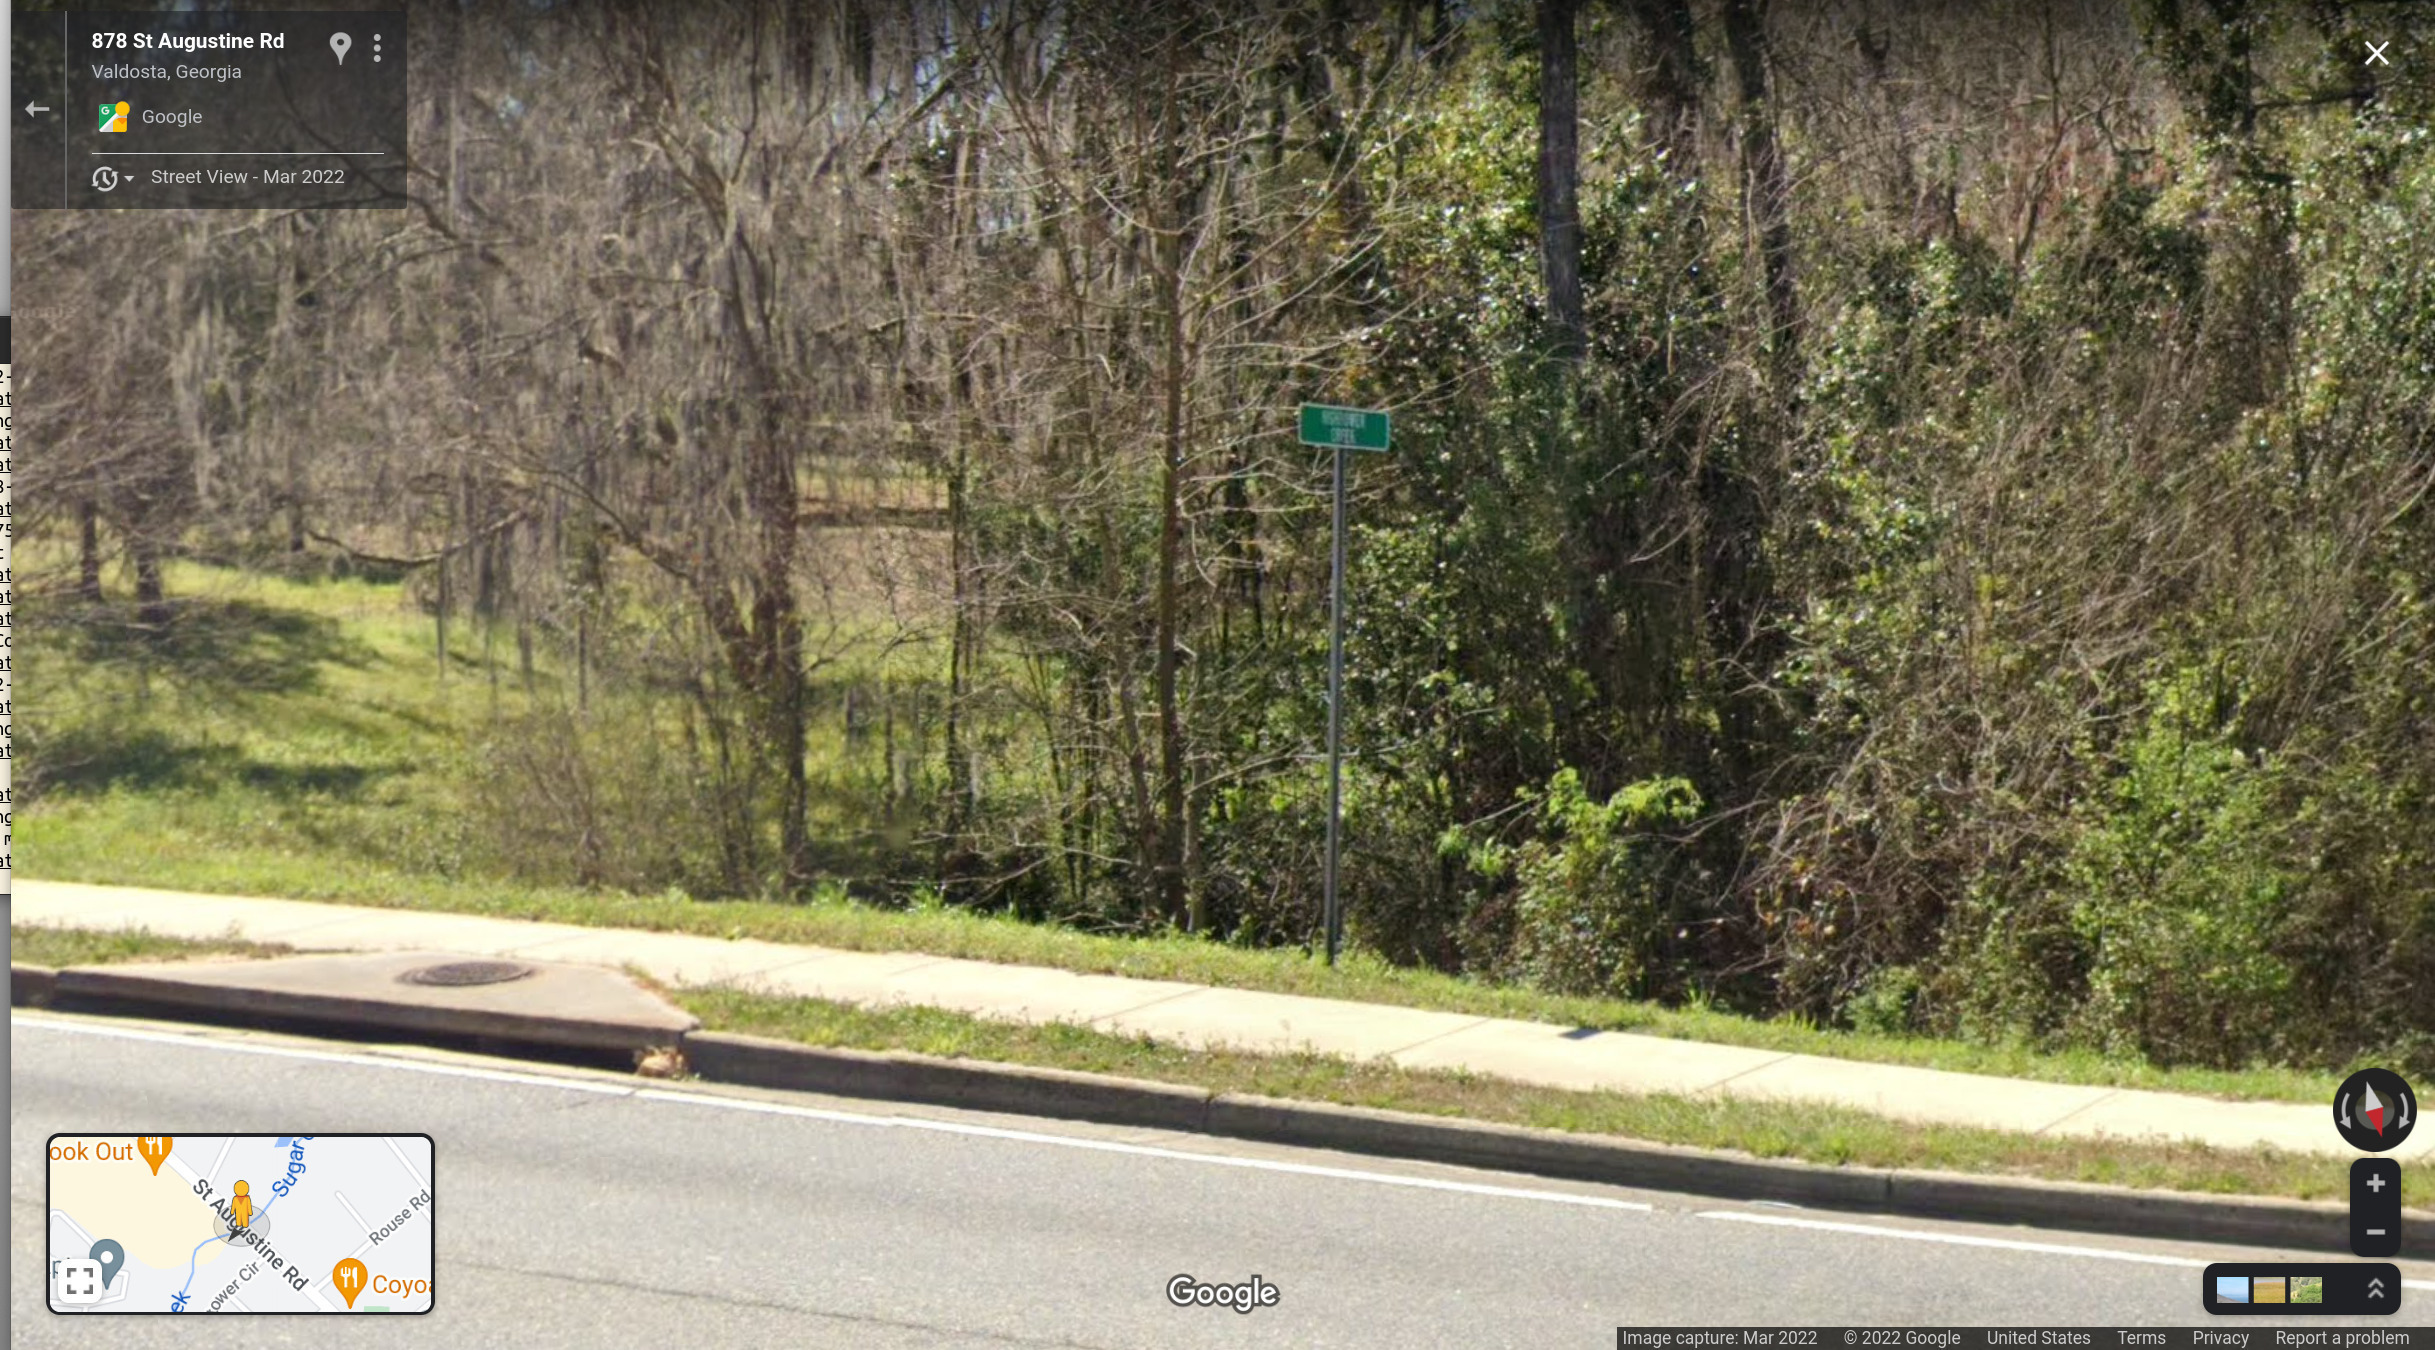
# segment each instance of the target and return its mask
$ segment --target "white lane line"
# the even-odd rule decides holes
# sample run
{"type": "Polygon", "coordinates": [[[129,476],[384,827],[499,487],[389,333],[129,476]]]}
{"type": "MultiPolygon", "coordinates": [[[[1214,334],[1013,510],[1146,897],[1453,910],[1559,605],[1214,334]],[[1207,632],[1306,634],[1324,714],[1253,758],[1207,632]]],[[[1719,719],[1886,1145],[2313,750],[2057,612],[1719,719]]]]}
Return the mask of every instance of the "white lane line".
{"type": "Polygon", "coordinates": [[[133,1029],[96,1027],[21,1015],[12,1018],[12,1025],[200,1048],[615,1095],[753,1113],[783,1115],[855,1125],[910,1129],[1190,1162],[1241,1169],[1359,1181],[1414,1189],[1532,1200],[1611,1210],[1652,1213],[1653,1205],[1600,1196],[1406,1176],[1362,1170],[1210,1154],[902,1116],[882,1116],[726,1098],[713,1095],[601,1085],[545,1076],[277,1046],[253,1045],[133,1029]]]}
{"type": "Polygon", "coordinates": [[[384,1068],[610,1095],[633,1095],[634,1088],[612,1084],[601,1084],[537,1074],[431,1063],[370,1055],[327,1052],[290,1047],[227,1042],[206,1037],[123,1028],[89,1026],[19,1013],[8,1018],[12,1026],[255,1055],[384,1068]]]}
{"type": "MultiPolygon", "coordinates": [[[[2203,1259],[2113,1249],[1907,1229],[1739,1211],[1699,1211],[1694,1217],[1777,1227],[1787,1227],[1913,1241],[1917,1241],[2190,1268],[2202,1268],[2212,1263],[2203,1259]]],[[[2402,1279],[2401,1284],[2407,1288],[2435,1289],[2435,1281],[2402,1279]]]]}
{"type": "MultiPolygon", "coordinates": [[[[1538,1200],[1604,1209],[1651,1212],[1650,1204],[1560,1192],[1483,1185],[1261,1159],[1242,1158],[902,1116],[880,1116],[653,1089],[635,1089],[539,1075],[284,1047],[225,1043],[202,1037],[88,1026],[17,1014],[11,1025],[261,1055],[398,1070],[611,1095],[625,1095],[666,1102],[886,1128],[906,1128],[1291,1174],[1319,1176],[1440,1191],[1538,1200]]],[[[2186,1267],[2204,1267],[2206,1261],[2109,1249],[1939,1233],[1736,1211],[1700,1211],[1697,1217],[1849,1234],[2186,1267]]],[[[2404,1280],[2403,1287],[2435,1290],[2435,1281],[2404,1280]]]]}
{"type": "Polygon", "coordinates": [[[1406,1176],[1363,1170],[1214,1154],[906,1116],[882,1117],[764,1103],[743,1102],[717,1096],[645,1088],[635,1094],[640,1098],[671,1103],[802,1116],[845,1123],[882,1126],[1263,1171],[1357,1181],[1419,1189],[1541,1201],[1632,1212],[1653,1212],[1654,1205],[1600,1196],[1406,1176]]]}
{"type": "Polygon", "coordinates": [[[2110,1259],[2146,1264],[2201,1268],[2210,1263],[2201,1259],[2091,1247],[1885,1227],[1876,1225],[1811,1219],[1736,1211],[1700,1211],[1695,1216],[1699,1218],[1888,1238],[2059,1255],[2110,1259]]]}
{"type": "Polygon", "coordinates": [[[740,1099],[730,1099],[701,1093],[681,1093],[660,1089],[634,1089],[636,1096],[686,1103],[707,1104],[749,1113],[778,1115],[819,1120],[835,1123],[891,1128],[914,1123],[910,1118],[869,1114],[740,1099]]]}
{"type": "Polygon", "coordinates": [[[233,1146],[234,1136],[223,1137],[221,1147],[204,1179],[208,1181],[216,1179],[218,1172],[223,1164],[227,1155],[233,1146]]]}

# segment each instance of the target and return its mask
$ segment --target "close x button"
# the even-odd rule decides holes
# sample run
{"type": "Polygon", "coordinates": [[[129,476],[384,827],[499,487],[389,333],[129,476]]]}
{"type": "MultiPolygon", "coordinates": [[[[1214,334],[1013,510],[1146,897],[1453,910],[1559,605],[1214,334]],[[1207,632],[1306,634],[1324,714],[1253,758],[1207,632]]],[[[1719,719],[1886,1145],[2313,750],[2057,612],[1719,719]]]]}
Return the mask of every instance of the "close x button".
{"type": "Polygon", "coordinates": [[[2402,1210],[2399,1163],[2387,1157],[2373,1157],[2356,1160],[2351,1168],[2351,1249],[2362,1258],[2394,1257],[2400,1250],[2402,1210]]]}

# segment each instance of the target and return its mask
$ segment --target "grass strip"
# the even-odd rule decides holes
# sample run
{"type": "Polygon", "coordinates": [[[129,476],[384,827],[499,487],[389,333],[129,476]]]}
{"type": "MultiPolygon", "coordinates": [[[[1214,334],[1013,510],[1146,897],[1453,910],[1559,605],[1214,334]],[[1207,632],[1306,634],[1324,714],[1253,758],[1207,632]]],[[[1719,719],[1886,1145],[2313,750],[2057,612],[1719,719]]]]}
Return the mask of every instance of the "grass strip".
{"type": "MultiPolygon", "coordinates": [[[[800,902],[732,901],[436,880],[369,868],[336,869],[300,859],[254,858],[216,844],[185,848],[155,836],[178,861],[159,868],[142,864],[143,845],[111,849],[108,866],[75,865],[51,847],[20,849],[46,858],[38,877],[256,895],[886,952],[906,952],[1409,1007],[2046,1082],[2149,1089],[2241,1100],[2330,1102],[2343,1075],[2272,1066],[2229,1069],[2160,1065],[2086,1052],[2049,1053],[2018,1044],[1983,1045],[1929,1038],[1842,1031],[1791,1019],[1759,1019],[1709,1008],[1557,994],[1393,966],[1365,952],[1349,953],[1334,969],[1302,951],[1230,947],[1181,933],[1126,936],[1090,933],[948,908],[882,909],[837,896],[800,902]]],[[[51,832],[36,825],[32,838],[48,841],[51,832]]]]}
{"type": "MultiPolygon", "coordinates": [[[[2148,1189],[2325,1200],[2347,1195],[2348,1166],[2340,1158],[2189,1144],[2076,1137],[2061,1138],[1906,1122],[1834,1106],[1557,1089],[1461,1072],[1407,1069],[1388,1062],[1311,1053],[1270,1054],[1198,1049],[1066,1023],[1025,1024],[917,1006],[872,1007],[714,986],[667,991],[710,1030],[756,1035],[821,1047],[890,1051],[1123,1076],[1202,1089],[1472,1119],[1842,1166],[1924,1169],[2084,1182],[2148,1189]]],[[[52,966],[287,953],[285,945],[166,937],[135,929],[91,930],[16,925],[11,928],[13,961],[52,966]]]]}
{"type": "Polygon", "coordinates": [[[193,940],[157,935],[147,930],[127,928],[104,930],[12,925],[10,931],[12,962],[58,968],[140,961],[161,961],[223,956],[253,958],[291,954],[293,949],[282,944],[257,943],[231,939],[193,940]]]}
{"type": "Polygon", "coordinates": [[[690,988],[672,994],[709,1029],[855,1050],[892,1051],[1124,1076],[1203,1089],[1456,1117],[1842,1166],[1923,1169],[2082,1182],[2147,1189],[2327,1200],[2347,1194],[2347,1164],[2338,1158],[2262,1149],[2230,1150],[2194,1144],[2081,1137],[2060,1138],[1900,1121],[1834,1106],[1547,1088],[1467,1073],[1407,1069],[1383,1060],[1358,1061],[1330,1055],[1201,1050],[1069,1024],[1020,1024],[918,1006],[871,1007],[722,988],[690,988]]]}

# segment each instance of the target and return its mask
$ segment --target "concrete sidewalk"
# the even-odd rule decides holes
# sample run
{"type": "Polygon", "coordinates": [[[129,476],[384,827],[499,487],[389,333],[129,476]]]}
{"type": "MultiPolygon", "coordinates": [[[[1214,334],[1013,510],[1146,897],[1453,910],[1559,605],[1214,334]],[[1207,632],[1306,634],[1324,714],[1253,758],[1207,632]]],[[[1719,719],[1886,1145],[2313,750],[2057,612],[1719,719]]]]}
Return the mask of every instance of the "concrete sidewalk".
{"type": "MultiPolygon", "coordinates": [[[[1194,1046],[1383,1057],[1405,1067],[1460,1070],[1550,1087],[1837,1104],[1900,1119],[2062,1136],[2166,1137],[2230,1148],[2268,1146],[2304,1153],[2347,1154],[2326,1104],[2236,1102],[2148,1091],[2041,1083],[1469,1015],[902,953],[876,953],[420,911],[181,893],[15,879],[12,923],[97,929],[140,928],[168,936],[278,942],[304,950],[435,950],[636,968],[671,986],[716,984],[870,1005],[915,1004],[1025,1022],[1065,1022],[1194,1046]]],[[[2403,1159],[2422,1155],[2434,1136],[2419,1136],[2394,1153],[2403,1159]]]]}

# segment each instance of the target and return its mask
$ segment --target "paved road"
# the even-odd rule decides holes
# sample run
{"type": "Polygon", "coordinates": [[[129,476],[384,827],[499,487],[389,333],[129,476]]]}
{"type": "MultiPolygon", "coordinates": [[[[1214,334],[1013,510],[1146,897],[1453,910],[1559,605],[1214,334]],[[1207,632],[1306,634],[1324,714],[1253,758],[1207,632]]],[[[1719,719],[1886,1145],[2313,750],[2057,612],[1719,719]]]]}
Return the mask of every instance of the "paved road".
{"type": "MultiPolygon", "coordinates": [[[[2196,1324],[2202,1262],[2257,1257],[2229,1249],[1774,1209],[1182,1136],[551,1070],[435,1053],[42,1013],[12,1018],[12,1322],[16,1346],[667,1345],[697,1350],[733,1346],[1612,1346],[1617,1324],[2196,1324]],[[436,1310],[427,1318],[232,1318],[198,1327],[151,1318],[54,1316],[43,1306],[43,1140],[57,1132],[425,1131],[436,1137],[436,1310]],[[1249,1314],[1169,1306],[1163,1290],[1177,1273],[1233,1283],[1258,1275],[1280,1290],[1280,1303],[1249,1314]]],[[[2435,1270],[2412,1265],[2410,1298],[2435,1301],[2435,1270]]]]}

